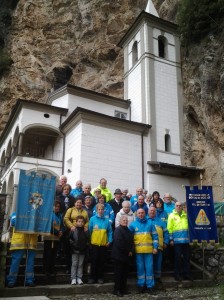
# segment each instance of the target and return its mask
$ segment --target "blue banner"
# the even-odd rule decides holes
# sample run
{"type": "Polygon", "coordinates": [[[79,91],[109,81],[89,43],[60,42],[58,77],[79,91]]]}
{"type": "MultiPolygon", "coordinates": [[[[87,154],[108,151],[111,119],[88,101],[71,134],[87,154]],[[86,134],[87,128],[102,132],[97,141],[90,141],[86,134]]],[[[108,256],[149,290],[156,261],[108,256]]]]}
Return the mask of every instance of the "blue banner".
{"type": "Polygon", "coordinates": [[[56,178],[57,177],[53,176],[49,179],[46,174],[38,175],[34,172],[31,172],[28,176],[24,170],[21,170],[19,180],[18,193],[16,215],[16,221],[15,228],[16,232],[45,234],[50,233],[51,229],[51,224],[55,194],[56,178]]]}
{"type": "Polygon", "coordinates": [[[203,186],[200,188],[196,186],[192,188],[188,186],[186,186],[187,212],[188,216],[189,230],[189,237],[190,243],[197,243],[201,244],[202,242],[213,243],[218,243],[218,238],[215,213],[212,190],[212,186],[203,186]]]}

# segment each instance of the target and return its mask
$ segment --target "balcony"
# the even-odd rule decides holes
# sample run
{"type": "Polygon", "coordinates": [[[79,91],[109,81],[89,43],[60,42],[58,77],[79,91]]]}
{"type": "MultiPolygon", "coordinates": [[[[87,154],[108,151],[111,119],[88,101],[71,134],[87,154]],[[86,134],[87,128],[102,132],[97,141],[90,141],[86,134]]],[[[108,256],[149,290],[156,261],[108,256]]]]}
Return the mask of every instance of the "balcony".
{"type": "Polygon", "coordinates": [[[32,128],[27,130],[24,134],[20,134],[17,143],[16,147],[11,147],[11,154],[7,153],[4,157],[1,158],[1,165],[0,176],[1,178],[8,169],[14,160],[15,161],[17,157],[30,158],[22,161],[27,163],[32,161],[33,157],[35,164],[38,158],[44,165],[43,161],[48,161],[47,165],[51,164],[50,161],[58,162],[62,162],[63,158],[62,143],[62,137],[60,137],[58,133],[46,128],[32,128]]]}

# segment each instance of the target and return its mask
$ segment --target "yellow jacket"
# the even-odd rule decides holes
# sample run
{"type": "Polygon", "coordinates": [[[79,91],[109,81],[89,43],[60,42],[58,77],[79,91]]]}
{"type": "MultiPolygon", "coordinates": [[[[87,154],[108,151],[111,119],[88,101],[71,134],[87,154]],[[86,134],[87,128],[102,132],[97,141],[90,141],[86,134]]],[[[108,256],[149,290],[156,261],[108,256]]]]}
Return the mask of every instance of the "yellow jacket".
{"type": "Polygon", "coordinates": [[[64,217],[64,222],[66,227],[70,229],[74,226],[76,226],[76,217],[82,215],[84,218],[85,225],[84,226],[87,230],[88,228],[88,221],[89,223],[88,213],[83,209],[78,210],[76,207],[73,207],[68,209],[64,217]]]}
{"type": "MultiPolygon", "coordinates": [[[[100,185],[96,187],[101,190],[101,194],[105,196],[106,198],[106,202],[107,202],[113,198],[113,196],[111,192],[108,188],[104,188],[103,190],[100,185]]],[[[97,188],[94,188],[91,192],[91,193],[94,197],[94,190],[97,188]]]]}
{"type": "Polygon", "coordinates": [[[189,243],[188,228],[188,222],[187,215],[183,210],[180,215],[174,209],[173,213],[170,214],[168,218],[167,228],[169,232],[170,236],[170,240],[172,240],[175,244],[182,243],[189,243]]]}
{"type": "Polygon", "coordinates": [[[17,250],[24,249],[35,250],[37,247],[37,241],[38,235],[36,234],[27,234],[16,232],[15,232],[13,228],[13,233],[11,241],[10,250],[17,250]]]}

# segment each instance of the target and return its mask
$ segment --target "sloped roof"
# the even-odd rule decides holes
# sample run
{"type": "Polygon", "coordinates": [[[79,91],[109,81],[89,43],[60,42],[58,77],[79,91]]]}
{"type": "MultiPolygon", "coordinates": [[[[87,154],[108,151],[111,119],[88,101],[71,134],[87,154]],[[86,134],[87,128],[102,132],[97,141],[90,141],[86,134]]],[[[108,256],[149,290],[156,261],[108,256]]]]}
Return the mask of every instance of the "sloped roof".
{"type": "Polygon", "coordinates": [[[159,17],[158,13],[152,1],[153,0],[148,0],[148,1],[145,11],[151,14],[157,16],[155,17],[159,17]]]}

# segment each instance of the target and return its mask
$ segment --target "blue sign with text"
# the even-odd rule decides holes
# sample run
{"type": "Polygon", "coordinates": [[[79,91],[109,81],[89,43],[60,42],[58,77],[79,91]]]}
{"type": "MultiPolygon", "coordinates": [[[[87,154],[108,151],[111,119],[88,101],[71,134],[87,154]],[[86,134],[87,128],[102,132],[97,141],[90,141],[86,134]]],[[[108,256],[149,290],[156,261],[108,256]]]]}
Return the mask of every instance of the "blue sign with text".
{"type": "Polygon", "coordinates": [[[187,211],[189,227],[189,237],[190,243],[195,243],[193,242],[200,243],[204,242],[211,243],[218,243],[218,237],[217,230],[215,213],[214,208],[213,195],[211,186],[202,186],[202,188],[195,186],[192,188],[186,185],[186,195],[187,211]]]}

